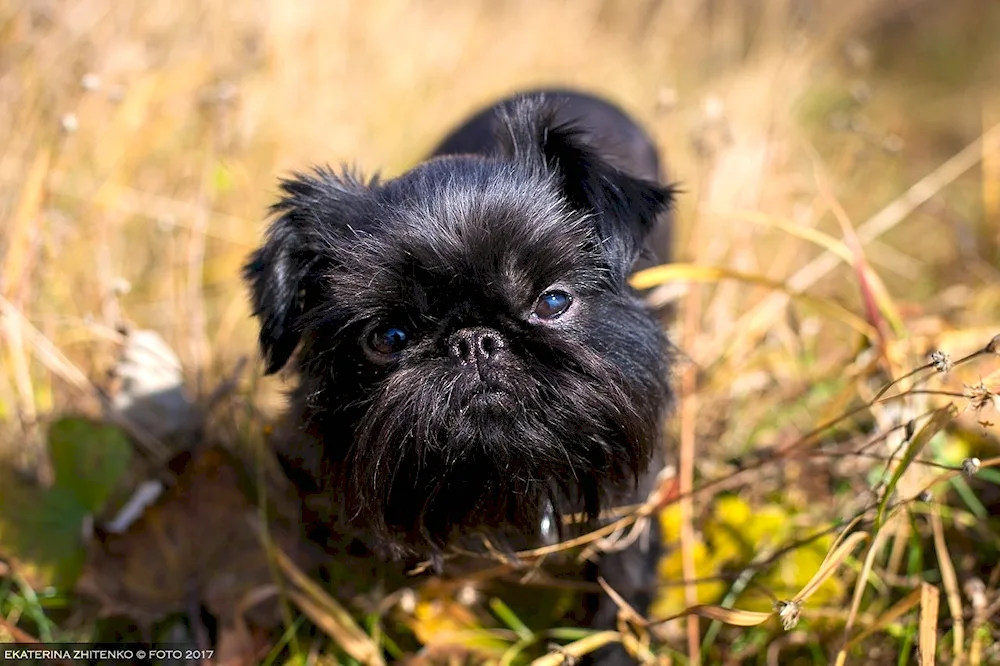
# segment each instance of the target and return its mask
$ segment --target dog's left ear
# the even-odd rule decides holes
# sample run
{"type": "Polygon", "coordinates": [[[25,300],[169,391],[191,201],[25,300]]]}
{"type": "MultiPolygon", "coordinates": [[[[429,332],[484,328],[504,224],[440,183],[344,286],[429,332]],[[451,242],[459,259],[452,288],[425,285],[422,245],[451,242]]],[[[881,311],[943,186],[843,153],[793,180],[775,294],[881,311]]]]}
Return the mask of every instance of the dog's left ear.
{"type": "Polygon", "coordinates": [[[286,365],[298,345],[312,309],[322,293],[322,279],[335,259],[336,240],[345,226],[352,208],[367,188],[360,180],[350,174],[339,175],[325,168],[306,175],[300,174],[281,182],[282,197],[271,209],[278,216],[269,228],[264,244],[255,251],[243,269],[243,277],[250,288],[253,313],[260,322],[259,345],[266,364],[266,374],[273,374],[286,365]]]}
{"type": "Polygon", "coordinates": [[[498,138],[505,153],[509,156],[553,173],[558,177],[564,196],[578,210],[596,215],[596,223],[602,247],[612,267],[626,275],[644,248],[647,239],[662,214],[672,207],[676,188],[631,176],[615,167],[593,146],[588,143],[586,131],[573,122],[559,119],[557,102],[542,97],[526,97],[515,101],[500,113],[502,128],[498,138]]]}

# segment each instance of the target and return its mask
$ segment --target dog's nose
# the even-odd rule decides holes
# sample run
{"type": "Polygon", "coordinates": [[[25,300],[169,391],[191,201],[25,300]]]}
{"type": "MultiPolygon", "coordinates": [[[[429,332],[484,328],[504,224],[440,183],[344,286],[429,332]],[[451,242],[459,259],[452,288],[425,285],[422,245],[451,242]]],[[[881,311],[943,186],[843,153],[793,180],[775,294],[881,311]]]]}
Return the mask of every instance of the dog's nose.
{"type": "Polygon", "coordinates": [[[504,338],[497,330],[483,327],[464,328],[453,333],[449,339],[449,356],[460,365],[476,364],[481,369],[504,348],[504,338]]]}

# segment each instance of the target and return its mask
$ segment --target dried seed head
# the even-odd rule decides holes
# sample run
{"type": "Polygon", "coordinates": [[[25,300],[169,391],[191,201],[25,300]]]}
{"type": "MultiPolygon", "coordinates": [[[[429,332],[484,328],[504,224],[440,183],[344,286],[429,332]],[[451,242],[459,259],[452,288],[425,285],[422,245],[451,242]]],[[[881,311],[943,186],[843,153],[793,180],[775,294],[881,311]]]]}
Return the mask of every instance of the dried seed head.
{"type": "Polygon", "coordinates": [[[961,466],[963,475],[967,478],[970,478],[977,474],[981,466],[981,462],[978,458],[972,457],[964,459],[961,466]]]}
{"type": "Polygon", "coordinates": [[[111,282],[111,291],[114,295],[119,296],[127,294],[131,291],[132,285],[130,281],[123,277],[115,277],[111,282]]]}
{"type": "Polygon", "coordinates": [[[969,399],[971,408],[977,411],[981,410],[986,407],[995,404],[996,395],[986,386],[984,382],[980,381],[979,385],[969,386],[967,385],[965,389],[965,396],[969,399]]]}
{"type": "Polygon", "coordinates": [[[101,79],[96,73],[88,72],[81,77],[81,85],[85,90],[92,91],[98,90],[101,86],[101,79]]]}
{"type": "Polygon", "coordinates": [[[401,611],[406,614],[411,614],[415,611],[417,600],[416,594],[412,589],[408,588],[402,591],[399,597],[398,604],[401,611]]]}
{"type": "Polygon", "coordinates": [[[966,595],[975,611],[980,612],[985,608],[987,604],[986,593],[987,591],[985,583],[979,577],[974,577],[967,580],[963,587],[966,595]]]}
{"type": "Polygon", "coordinates": [[[458,591],[456,598],[460,604],[467,606],[471,606],[478,602],[479,596],[478,590],[472,584],[464,584],[458,591]]]}
{"type": "Polygon", "coordinates": [[[801,602],[793,600],[786,601],[780,600],[775,602],[773,607],[782,623],[783,629],[789,632],[796,627],[800,618],[801,610],[801,602]]]}
{"type": "Polygon", "coordinates": [[[569,652],[561,645],[551,642],[547,644],[548,651],[552,654],[557,654],[561,656],[563,666],[576,666],[579,662],[579,658],[569,652]]]}
{"type": "Polygon", "coordinates": [[[1000,333],[999,335],[994,336],[986,346],[985,349],[986,353],[1000,354],[1000,333]]]}
{"type": "Polygon", "coordinates": [[[710,96],[703,101],[703,111],[706,118],[710,120],[719,120],[725,115],[725,107],[723,101],[718,96],[710,96]]]}
{"type": "Polygon", "coordinates": [[[933,352],[929,355],[930,361],[935,370],[940,373],[946,373],[952,369],[953,365],[949,355],[946,352],[939,350],[933,352]]]}
{"type": "Polygon", "coordinates": [[[79,127],[79,121],[77,117],[74,113],[68,113],[63,115],[60,121],[61,128],[65,133],[70,134],[76,131],[79,127]]]}

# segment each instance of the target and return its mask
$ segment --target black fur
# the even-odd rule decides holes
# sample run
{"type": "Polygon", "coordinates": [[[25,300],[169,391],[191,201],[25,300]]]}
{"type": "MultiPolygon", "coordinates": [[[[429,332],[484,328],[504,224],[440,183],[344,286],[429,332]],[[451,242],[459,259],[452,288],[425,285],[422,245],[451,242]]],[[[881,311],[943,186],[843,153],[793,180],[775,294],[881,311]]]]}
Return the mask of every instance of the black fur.
{"type": "MultiPolygon", "coordinates": [[[[446,140],[433,158],[391,181],[368,181],[322,168],[285,181],[267,238],[244,269],[261,329],[259,342],[270,374],[295,359],[299,383],[293,394],[279,457],[303,496],[304,516],[316,539],[355,536],[386,557],[435,556],[452,546],[481,551],[484,537],[507,551],[539,544],[542,518],[581,511],[593,518],[608,505],[644,498],[657,471],[660,423],[670,401],[668,341],[626,281],[653,228],[672,203],[673,190],[656,182],[655,149],[638,127],[612,105],[584,94],[523,95],[490,108],[446,140]],[[386,325],[406,331],[412,343],[392,358],[380,355],[367,341],[386,325]],[[568,311],[549,321],[531,315],[540,295],[555,289],[572,297],[568,311]]],[[[606,556],[600,572],[645,611],[655,546],[633,561],[624,553],[606,556]]],[[[595,611],[595,623],[610,625],[615,609],[606,598],[595,611]]]]}

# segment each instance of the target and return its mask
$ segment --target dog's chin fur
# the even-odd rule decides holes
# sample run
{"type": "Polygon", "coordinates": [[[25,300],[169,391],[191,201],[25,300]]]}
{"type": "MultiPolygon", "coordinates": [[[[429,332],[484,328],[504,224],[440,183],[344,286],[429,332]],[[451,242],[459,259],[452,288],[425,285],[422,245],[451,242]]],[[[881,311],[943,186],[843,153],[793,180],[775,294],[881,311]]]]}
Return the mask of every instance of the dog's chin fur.
{"type": "Polygon", "coordinates": [[[658,216],[671,204],[672,189],[628,174],[607,162],[580,128],[559,119],[556,108],[542,96],[528,96],[504,107],[494,150],[481,154],[438,157],[391,181],[366,180],[324,169],[287,180],[267,240],[244,269],[261,325],[260,342],[270,373],[294,361],[298,377],[279,454],[286,470],[304,496],[306,521],[340,534],[351,533],[387,555],[434,555],[452,545],[475,549],[487,538],[495,548],[512,549],[539,543],[541,521],[580,511],[592,516],[627,495],[648,472],[658,445],[660,420],[671,396],[667,382],[668,345],[659,325],[630,290],[625,280],[658,216]],[[390,357],[372,350],[367,341],[381,325],[406,331],[411,344],[390,357]],[[487,331],[490,352],[457,361],[453,349],[458,331],[487,331]],[[554,319],[532,315],[539,296],[554,288],[571,296],[569,309],[554,319]]]}

